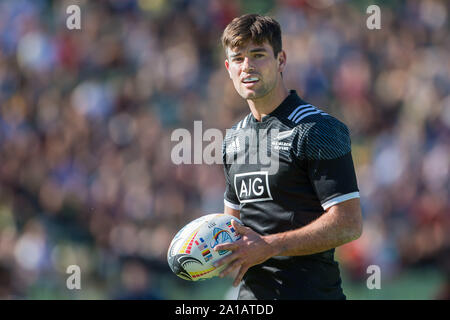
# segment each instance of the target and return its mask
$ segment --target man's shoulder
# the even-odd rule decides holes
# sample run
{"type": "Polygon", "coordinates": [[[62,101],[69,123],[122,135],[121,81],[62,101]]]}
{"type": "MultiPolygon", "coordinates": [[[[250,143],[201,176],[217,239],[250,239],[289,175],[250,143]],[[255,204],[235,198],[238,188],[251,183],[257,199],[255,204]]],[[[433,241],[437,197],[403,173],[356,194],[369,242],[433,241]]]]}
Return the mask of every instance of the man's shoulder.
{"type": "Polygon", "coordinates": [[[226,130],[226,136],[228,136],[233,132],[235,132],[239,130],[247,128],[250,120],[251,120],[251,113],[248,113],[248,114],[232,125],[231,128],[227,129],[226,130]]]}
{"type": "Polygon", "coordinates": [[[300,129],[299,132],[308,132],[312,128],[327,130],[327,128],[346,127],[345,124],[333,116],[323,110],[322,108],[298,98],[298,104],[283,110],[281,114],[277,115],[278,120],[286,126],[292,128],[296,128],[300,129]]]}
{"type": "Polygon", "coordinates": [[[348,133],[348,128],[345,123],[344,123],[335,117],[329,114],[323,112],[323,113],[314,114],[304,119],[295,125],[296,127],[300,127],[305,129],[305,133],[308,135],[320,135],[338,131],[338,132],[343,131],[348,133]]]}
{"type": "Polygon", "coordinates": [[[304,157],[310,159],[317,159],[322,158],[327,159],[339,157],[351,150],[350,132],[347,126],[342,121],[311,104],[304,104],[294,109],[284,122],[295,129],[297,138],[297,142],[296,146],[299,153],[304,157]]]}
{"type": "Polygon", "coordinates": [[[300,139],[304,149],[306,157],[310,159],[330,159],[340,157],[351,151],[351,146],[350,133],[348,127],[342,122],[333,116],[327,115],[315,115],[310,117],[300,125],[304,128],[302,139],[300,139]]]}
{"type": "Polygon", "coordinates": [[[225,135],[222,142],[222,151],[223,155],[231,151],[235,151],[239,149],[240,142],[235,140],[239,134],[240,130],[244,130],[249,127],[248,124],[251,118],[251,113],[249,113],[238,121],[230,128],[225,130],[225,135]]]}

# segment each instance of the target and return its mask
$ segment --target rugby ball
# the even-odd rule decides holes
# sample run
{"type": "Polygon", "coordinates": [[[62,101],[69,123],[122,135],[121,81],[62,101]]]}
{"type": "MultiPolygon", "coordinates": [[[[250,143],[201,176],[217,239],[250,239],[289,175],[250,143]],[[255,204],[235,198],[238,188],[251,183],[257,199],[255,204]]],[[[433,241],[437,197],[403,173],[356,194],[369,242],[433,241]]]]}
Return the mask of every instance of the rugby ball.
{"type": "Polygon", "coordinates": [[[186,280],[193,281],[203,280],[218,276],[226,266],[226,264],[216,268],[212,264],[232,252],[227,250],[215,251],[213,250],[216,245],[223,243],[230,243],[239,240],[241,237],[233,227],[230,220],[234,219],[241,224],[240,220],[230,215],[224,214],[208,214],[192,221],[185,226],[176,234],[171,243],[167,255],[168,263],[171,269],[177,276],[186,280]]]}

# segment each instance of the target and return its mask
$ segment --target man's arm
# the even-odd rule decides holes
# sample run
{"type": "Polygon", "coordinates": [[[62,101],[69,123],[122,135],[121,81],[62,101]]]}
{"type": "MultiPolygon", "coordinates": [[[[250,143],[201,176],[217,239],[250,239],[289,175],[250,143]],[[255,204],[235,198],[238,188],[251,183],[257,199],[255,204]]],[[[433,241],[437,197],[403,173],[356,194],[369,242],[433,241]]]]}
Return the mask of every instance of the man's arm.
{"type": "Polygon", "coordinates": [[[331,207],[317,219],[304,227],[286,232],[263,236],[260,235],[251,229],[240,225],[233,221],[233,225],[242,236],[241,239],[233,243],[221,244],[216,246],[213,250],[231,250],[233,253],[220,260],[216,266],[228,263],[231,264],[220,274],[221,278],[239,267],[239,272],[235,279],[233,285],[237,286],[242,279],[246,271],[251,267],[261,263],[274,256],[293,256],[308,255],[325,251],[336,247],[359,238],[362,232],[362,220],[360,204],[358,198],[339,203],[331,207]]]}
{"type": "Polygon", "coordinates": [[[240,211],[229,207],[226,205],[224,205],[224,214],[232,215],[233,216],[239,219],[240,219],[240,211]]]}
{"type": "Polygon", "coordinates": [[[357,239],[362,233],[362,218],[359,198],[355,198],[338,204],[331,207],[322,215],[317,219],[304,227],[286,232],[270,235],[263,237],[268,244],[274,249],[274,255],[291,256],[308,255],[325,251],[339,246],[357,239]]]}

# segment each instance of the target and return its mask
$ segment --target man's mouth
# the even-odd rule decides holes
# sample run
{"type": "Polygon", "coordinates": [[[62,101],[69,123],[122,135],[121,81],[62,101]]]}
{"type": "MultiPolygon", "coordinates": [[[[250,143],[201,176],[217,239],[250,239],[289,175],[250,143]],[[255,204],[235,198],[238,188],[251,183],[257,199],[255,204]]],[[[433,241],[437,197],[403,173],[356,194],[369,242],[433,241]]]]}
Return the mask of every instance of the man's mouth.
{"type": "Polygon", "coordinates": [[[252,77],[248,77],[242,80],[243,83],[255,83],[259,81],[259,78],[254,76],[252,77]]]}

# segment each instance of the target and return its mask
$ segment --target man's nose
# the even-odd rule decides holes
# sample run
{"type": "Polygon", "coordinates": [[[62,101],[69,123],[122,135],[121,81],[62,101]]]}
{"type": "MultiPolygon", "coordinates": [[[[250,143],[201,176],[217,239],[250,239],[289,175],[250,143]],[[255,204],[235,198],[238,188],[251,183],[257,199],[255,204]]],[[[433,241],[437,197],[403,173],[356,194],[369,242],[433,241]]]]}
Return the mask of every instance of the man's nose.
{"type": "Polygon", "coordinates": [[[252,62],[249,58],[250,57],[245,57],[243,62],[242,67],[244,72],[249,72],[254,70],[255,69],[252,62]]]}

